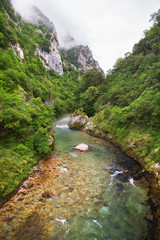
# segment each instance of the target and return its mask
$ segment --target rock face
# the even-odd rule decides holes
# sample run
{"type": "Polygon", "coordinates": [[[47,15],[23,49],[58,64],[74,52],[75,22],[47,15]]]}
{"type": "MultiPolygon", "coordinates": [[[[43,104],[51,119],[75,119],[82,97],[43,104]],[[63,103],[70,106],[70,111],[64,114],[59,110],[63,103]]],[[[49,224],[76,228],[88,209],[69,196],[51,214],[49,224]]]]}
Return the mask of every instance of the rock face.
{"type": "Polygon", "coordinates": [[[78,45],[75,46],[69,49],[62,49],[62,53],[64,54],[67,59],[68,60],[80,71],[85,72],[89,69],[94,69],[98,71],[103,72],[101,68],[100,67],[98,62],[94,60],[92,53],[88,46],[78,45]]]}
{"type": "MultiPolygon", "coordinates": [[[[23,18],[24,20],[37,26],[37,33],[39,33],[40,37],[44,43],[35,42],[35,54],[40,57],[46,69],[51,69],[57,72],[61,75],[68,69],[71,71],[71,69],[76,70],[80,70],[78,71],[84,72],[89,69],[94,69],[103,72],[99,65],[97,61],[94,60],[92,53],[88,46],[78,45],[72,36],[67,32],[64,38],[65,39],[61,39],[61,50],[59,43],[57,33],[54,25],[37,7],[33,6],[31,8],[27,9],[28,13],[23,18]],[[46,32],[45,34],[41,27],[44,26],[48,31],[49,35],[51,35],[51,38],[48,37],[46,32]]],[[[22,50],[17,42],[15,46],[11,46],[14,52],[20,59],[24,60],[24,55],[22,50]]]]}
{"type": "MultiPolygon", "coordinates": [[[[29,20],[33,23],[39,25],[37,24],[43,23],[47,29],[48,28],[51,32],[51,36],[52,36],[50,40],[50,51],[48,52],[42,50],[39,45],[37,45],[35,53],[36,55],[40,56],[41,59],[44,65],[47,69],[52,69],[59,73],[61,75],[63,74],[63,70],[62,61],[60,54],[60,50],[57,33],[54,25],[38,8],[34,7],[32,7],[32,13],[33,17],[29,20]]],[[[39,29],[38,31],[40,31],[39,29]]]]}
{"type": "Polygon", "coordinates": [[[82,109],[78,109],[80,110],[76,110],[72,115],[71,113],[69,124],[68,124],[71,129],[82,129],[84,128],[86,124],[89,120],[88,116],[84,113],[82,109]]]}
{"type": "Polygon", "coordinates": [[[74,150],[78,150],[82,152],[85,152],[90,150],[88,145],[83,143],[80,144],[75,146],[74,149],[74,150]]]}
{"type": "Polygon", "coordinates": [[[20,47],[19,43],[15,43],[17,44],[11,46],[11,48],[12,48],[15,55],[17,55],[22,61],[24,58],[24,54],[21,48],[20,47]]]}
{"type": "Polygon", "coordinates": [[[47,69],[52,69],[57,72],[61,75],[63,74],[63,69],[61,56],[60,55],[59,46],[55,39],[53,37],[51,43],[50,47],[50,51],[49,53],[44,51],[42,51],[42,49],[38,46],[37,45],[36,51],[36,55],[40,56],[41,59],[44,65],[47,69]]]}
{"type": "MultiPolygon", "coordinates": [[[[52,69],[57,72],[61,75],[63,74],[62,60],[60,54],[60,50],[57,33],[54,25],[37,7],[33,6],[29,9],[30,14],[28,15],[30,16],[23,18],[26,20],[25,21],[29,22],[38,26],[43,24],[49,31],[51,35],[49,51],[47,52],[41,49],[41,47],[37,44],[35,51],[35,54],[39,56],[40,57],[42,61],[44,66],[48,69],[52,69]]],[[[37,32],[41,34],[44,38],[46,37],[39,28],[37,31],[37,32]]]]}

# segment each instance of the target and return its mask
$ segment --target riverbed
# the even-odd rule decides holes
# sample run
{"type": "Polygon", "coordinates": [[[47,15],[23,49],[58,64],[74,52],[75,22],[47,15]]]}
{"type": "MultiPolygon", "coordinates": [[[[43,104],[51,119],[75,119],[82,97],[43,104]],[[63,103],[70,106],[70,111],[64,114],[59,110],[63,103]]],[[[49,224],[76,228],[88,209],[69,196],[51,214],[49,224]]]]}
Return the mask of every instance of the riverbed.
{"type": "Polygon", "coordinates": [[[53,154],[49,157],[40,161],[38,165],[32,169],[31,176],[23,184],[16,195],[0,209],[0,239],[15,240],[64,240],[129,240],[146,240],[152,226],[153,215],[151,211],[151,207],[148,202],[148,197],[149,185],[143,174],[143,170],[139,163],[128,157],[120,150],[111,144],[103,140],[90,136],[83,132],[69,129],[68,126],[69,117],[68,116],[55,122],[55,148],[53,154]],[[73,149],[74,145],[84,143],[90,146],[90,152],[80,152],[73,149]],[[43,195],[47,192],[48,196],[43,195]]]}

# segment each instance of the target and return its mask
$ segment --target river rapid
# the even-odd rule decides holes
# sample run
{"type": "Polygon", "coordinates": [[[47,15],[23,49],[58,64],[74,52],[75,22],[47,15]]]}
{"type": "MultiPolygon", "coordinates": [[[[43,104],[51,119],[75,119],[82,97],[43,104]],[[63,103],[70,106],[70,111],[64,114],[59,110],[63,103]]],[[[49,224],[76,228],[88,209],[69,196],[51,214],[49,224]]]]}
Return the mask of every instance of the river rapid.
{"type": "Polygon", "coordinates": [[[148,202],[148,197],[149,185],[144,176],[143,171],[139,163],[128,157],[120,150],[111,144],[103,140],[90,136],[83,132],[69,129],[68,126],[69,116],[55,122],[55,149],[53,154],[45,160],[41,160],[37,166],[32,169],[31,175],[23,184],[16,195],[7,202],[0,210],[0,240],[64,240],[148,240],[152,240],[150,233],[152,226],[153,215],[151,211],[151,207],[148,202]],[[89,145],[92,150],[88,152],[80,152],[73,149],[74,145],[84,143],[89,145]],[[49,192],[49,197],[44,196],[45,192],[49,192]]]}

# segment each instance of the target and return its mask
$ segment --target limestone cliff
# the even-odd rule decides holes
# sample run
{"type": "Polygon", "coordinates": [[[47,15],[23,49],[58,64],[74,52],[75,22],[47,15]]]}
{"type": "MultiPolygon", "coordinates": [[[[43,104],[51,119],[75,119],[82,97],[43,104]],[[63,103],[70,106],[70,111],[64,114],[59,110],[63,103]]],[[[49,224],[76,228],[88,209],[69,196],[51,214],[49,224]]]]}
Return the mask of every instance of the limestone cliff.
{"type": "MultiPolygon", "coordinates": [[[[34,31],[34,37],[32,32],[27,31],[31,29],[26,29],[23,34],[23,38],[26,34],[30,38],[34,47],[34,54],[40,57],[46,69],[51,69],[57,72],[61,75],[66,71],[78,70],[83,73],[89,69],[94,69],[98,71],[103,72],[100,67],[98,62],[94,60],[92,53],[88,46],[78,45],[72,36],[67,32],[60,46],[59,44],[58,37],[54,24],[36,7],[31,6],[30,15],[31,16],[22,18],[24,22],[28,22],[36,27],[37,35],[34,31]]],[[[14,52],[20,59],[25,61],[25,54],[28,50],[28,46],[21,40],[11,45],[14,52]]],[[[18,19],[15,23],[17,27],[21,29],[18,19]]]]}
{"type": "Polygon", "coordinates": [[[62,49],[62,53],[66,56],[67,60],[69,60],[79,71],[84,72],[88,70],[89,69],[94,69],[98,71],[103,72],[101,68],[100,67],[98,62],[94,60],[92,53],[88,46],[78,45],[75,46],[69,49],[62,49]]]}
{"type": "Polygon", "coordinates": [[[33,13],[31,20],[33,23],[38,25],[41,24],[42,24],[51,31],[50,32],[51,37],[50,42],[49,51],[42,50],[40,46],[38,45],[37,45],[35,53],[36,53],[36,55],[40,56],[44,65],[47,69],[52,69],[62,75],[63,74],[63,70],[62,61],[60,54],[60,50],[57,33],[54,24],[36,7],[32,7],[33,13]]]}
{"type": "Polygon", "coordinates": [[[49,53],[45,51],[42,50],[38,44],[36,50],[36,55],[40,56],[42,61],[44,65],[47,69],[52,69],[59,73],[61,75],[63,74],[63,70],[61,57],[60,55],[59,46],[57,42],[53,39],[52,40],[50,44],[50,51],[49,53]]]}
{"type": "Polygon", "coordinates": [[[11,45],[11,49],[12,48],[15,55],[17,55],[22,61],[24,59],[24,55],[23,51],[20,46],[19,43],[14,44],[16,45],[11,45]]]}

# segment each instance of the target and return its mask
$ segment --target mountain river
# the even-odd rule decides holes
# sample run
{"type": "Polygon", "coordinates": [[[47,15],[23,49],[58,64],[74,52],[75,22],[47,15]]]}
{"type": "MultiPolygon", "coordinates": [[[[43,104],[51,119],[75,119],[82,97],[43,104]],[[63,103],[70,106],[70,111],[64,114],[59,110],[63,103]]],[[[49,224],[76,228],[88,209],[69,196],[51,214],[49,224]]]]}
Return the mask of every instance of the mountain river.
{"type": "Polygon", "coordinates": [[[149,184],[145,179],[141,166],[135,161],[127,156],[120,150],[111,144],[103,140],[90,136],[83,132],[69,129],[67,124],[69,120],[68,116],[55,122],[55,134],[56,136],[54,153],[49,157],[40,161],[38,165],[32,169],[30,176],[22,185],[15,196],[10,199],[0,210],[0,240],[81,240],[152,240],[148,236],[153,218],[148,201],[149,184]],[[73,149],[74,145],[82,143],[88,144],[91,148],[90,152],[80,152],[73,149]]]}

